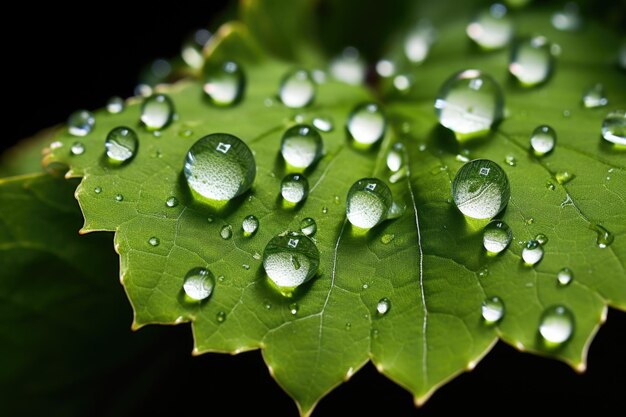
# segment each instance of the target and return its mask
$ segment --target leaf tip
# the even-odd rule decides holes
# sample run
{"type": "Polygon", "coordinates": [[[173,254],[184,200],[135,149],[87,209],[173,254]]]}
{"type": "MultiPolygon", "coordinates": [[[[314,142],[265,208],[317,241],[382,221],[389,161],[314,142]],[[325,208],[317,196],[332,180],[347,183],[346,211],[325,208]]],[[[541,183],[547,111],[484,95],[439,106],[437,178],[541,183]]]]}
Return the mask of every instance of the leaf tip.
{"type": "Polygon", "coordinates": [[[135,320],[134,319],[131,325],[131,329],[133,332],[137,331],[143,327],[143,326],[144,325],[139,323],[135,320]]]}
{"type": "Polygon", "coordinates": [[[577,364],[573,364],[573,368],[577,373],[582,374],[586,372],[587,366],[585,362],[581,362],[577,364]]]}

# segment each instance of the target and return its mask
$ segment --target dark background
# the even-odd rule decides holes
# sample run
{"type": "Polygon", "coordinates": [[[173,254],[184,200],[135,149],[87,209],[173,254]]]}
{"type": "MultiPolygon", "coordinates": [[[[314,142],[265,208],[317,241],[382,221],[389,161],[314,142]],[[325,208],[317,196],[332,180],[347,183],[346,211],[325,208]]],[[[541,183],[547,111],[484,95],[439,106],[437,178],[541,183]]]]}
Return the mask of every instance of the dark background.
{"type": "MultiPolygon", "coordinates": [[[[225,10],[223,2],[209,1],[191,11],[182,7],[163,9],[155,5],[135,10],[112,4],[96,11],[91,8],[65,10],[56,3],[53,10],[46,10],[38,6],[37,15],[32,13],[33,5],[23,3],[3,17],[20,23],[17,31],[2,26],[4,65],[4,101],[12,110],[5,111],[4,134],[0,150],[46,127],[64,121],[71,112],[79,108],[95,109],[103,106],[112,95],[126,97],[132,94],[140,70],[154,58],[175,56],[179,52],[181,41],[194,29],[206,26],[225,10]]],[[[611,310],[608,319],[591,346],[587,374],[579,375],[562,363],[518,352],[503,344],[498,344],[473,372],[462,375],[440,389],[422,409],[415,409],[410,395],[367,365],[346,384],[341,385],[319,404],[315,416],[337,415],[345,410],[364,415],[381,412],[385,415],[434,415],[446,413],[475,413],[500,414],[512,411],[568,413],[590,411],[597,413],[624,412],[626,388],[626,314],[611,310]]],[[[93,390],[102,390],[101,400],[94,405],[93,416],[109,414],[117,396],[129,397],[122,392],[128,386],[138,387],[134,401],[121,401],[131,406],[129,415],[170,414],[182,415],[197,409],[205,415],[298,415],[294,404],[269,376],[258,351],[234,356],[209,354],[194,358],[190,356],[192,341],[188,326],[147,328],[136,334],[138,338],[157,335],[153,348],[134,362],[114,370],[93,390]],[[136,385],[127,382],[139,378],[143,381],[136,385]]],[[[115,414],[126,415],[118,409],[115,414]]]]}

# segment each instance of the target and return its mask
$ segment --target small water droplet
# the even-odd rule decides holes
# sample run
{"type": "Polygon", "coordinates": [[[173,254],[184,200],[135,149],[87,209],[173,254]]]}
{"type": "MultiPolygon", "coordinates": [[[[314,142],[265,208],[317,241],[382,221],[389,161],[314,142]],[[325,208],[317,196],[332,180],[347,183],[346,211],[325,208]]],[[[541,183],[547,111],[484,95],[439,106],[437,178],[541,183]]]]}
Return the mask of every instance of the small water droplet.
{"type": "Polygon", "coordinates": [[[289,310],[292,315],[296,315],[298,313],[299,309],[299,308],[298,304],[294,302],[289,305],[289,310]]]}
{"type": "Polygon", "coordinates": [[[157,237],[153,237],[155,236],[148,238],[148,243],[152,246],[154,247],[159,246],[160,242],[160,239],[157,237]]]}
{"type": "Polygon", "coordinates": [[[169,197],[166,201],[166,206],[170,208],[176,207],[179,203],[178,199],[177,198],[172,196],[173,197],[169,197]]]}
{"type": "Polygon", "coordinates": [[[502,300],[497,296],[493,296],[483,300],[481,310],[482,316],[486,324],[494,324],[501,320],[504,316],[505,312],[505,306],[502,300]]]}
{"type": "Polygon", "coordinates": [[[218,311],[216,315],[216,321],[221,324],[222,323],[226,320],[226,313],[223,311],[218,311]]]}
{"type": "Polygon", "coordinates": [[[207,217],[207,221],[208,223],[212,223],[214,220],[214,218],[212,217],[207,217]]]}
{"type": "Polygon", "coordinates": [[[414,78],[410,75],[404,74],[400,74],[395,76],[393,80],[393,87],[400,92],[404,93],[409,91],[411,87],[414,83],[414,78]]]}
{"type": "Polygon", "coordinates": [[[124,198],[122,194],[118,194],[115,196],[115,200],[118,202],[120,202],[124,200],[124,198]]]}
{"type": "Polygon", "coordinates": [[[328,212],[328,208],[327,207],[323,207],[322,209],[322,213],[325,214],[329,213],[328,212]]]}
{"type": "Polygon", "coordinates": [[[315,84],[309,72],[302,69],[297,69],[286,74],[283,78],[280,85],[279,94],[280,99],[288,108],[302,108],[312,103],[315,97],[315,93],[316,89],[315,84]]]}
{"type": "Polygon", "coordinates": [[[272,308],[272,304],[268,301],[266,300],[264,303],[264,305],[265,309],[270,310],[272,308]]]}
{"type": "Polygon", "coordinates": [[[626,146],[626,111],[622,110],[618,110],[608,113],[603,121],[602,126],[602,136],[607,141],[617,145],[626,146]]]}
{"type": "Polygon", "coordinates": [[[382,316],[386,315],[389,311],[391,307],[391,302],[388,298],[384,297],[378,301],[376,308],[378,315],[382,316]]]}
{"type": "Polygon", "coordinates": [[[331,132],[334,128],[334,124],[332,118],[331,118],[327,116],[318,116],[313,118],[312,123],[315,128],[320,131],[325,132],[331,132]]]}
{"type": "Polygon", "coordinates": [[[534,129],[531,135],[530,140],[530,144],[534,154],[538,156],[542,156],[550,152],[554,149],[556,142],[556,138],[557,138],[555,130],[551,127],[547,125],[541,125],[534,129]]]}
{"type": "Polygon", "coordinates": [[[300,285],[314,277],[318,270],[320,257],[319,252],[315,244],[310,238],[303,234],[295,232],[290,232],[276,236],[270,240],[264,250],[263,257],[263,265],[267,275],[280,292],[287,295],[300,285]]]}
{"type": "Polygon", "coordinates": [[[395,234],[390,234],[388,233],[381,236],[380,240],[383,244],[387,244],[391,243],[394,239],[395,238],[395,234]]]}
{"type": "Polygon", "coordinates": [[[548,181],[547,183],[546,181],[546,188],[552,191],[554,191],[556,187],[555,186],[552,182],[548,181]]]}
{"type": "Polygon", "coordinates": [[[208,60],[203,69],[203,89],[207,97],[213,105],[222,107],[234,105],[240,101],[243,97],[246,83],[245,75],[239,64],[233,61],[215,62],[208,60]]]}
{"type": "Polygon", "coordinates": [[[458,139],[463,139],[481,136],[489,132],[492,126],[503,117],[504,99],[501,88],[492,77],[478,70],[470,69],[455,74],[446,81],[440,89],[434,105],[440,124],[453,131],[458,139]]]}
{"type": "Polygon", "coordinates": [[[281,153],[286,163],[294,168],[305,169],[309,167],[322,155],[323,147],[322,139],[318,131],[310,125],[300,124],[290,128],[283,134],[281,144],[281,153]]]}
{"type": "Polygon", "coordinates": [[[261,254],[257,252],[256,251],[253,255],[253,258],[256,260],[260,260],[261,258],[261,254]]]}
{"type": "Polygon", "coordinates": [[[369,284],[368,283],[365,283],[362,285],[362,289],[367,289],[369,288],[369,284]]]}
{"type": "Polygon", "coordinates": [[[510,19],[507,15],[507,9],[503,4],[495,3],[489,8],[478,13],[466,29],[467,35],[479,46],[485,50],[493,50],[502,48],[509,43],[513,35],[513,25],[510,19]]]}
{"type": "Polygon", "coordinates": [[[372,329],[371,332],[371,336],[373,339],[377,339],[379,335],[379,331],[376,329],[372,329]]]}
{"type": "Polygon", "coordinates": [[[256,174],[256,163],[250,148],[240,139],[233,135],[222,133],[214,133],[200,139],[191,147],[186,156],[184,167],[184,172],[187,182],[195,197],[202,199],[218,201],[227,201],[246,192],[253,184],[256,174]]]}
{"type": "Polygon", "coordinates": [[[521,40],[515,44],[509,65],[509,71],[518,81],[522,86],[529,87],[537,85],[546,81],[552,72],[554,64],[554,60],[549,41],[544,36],[536,36],[536,37],[521,40]]]}
{"type": "Polygon", "coordinates": [[[554,13],[551,18],[551,22],[554,27],[555,28],[562,31],[575,31],[579,30],[582,25],[582,18],[580,14],[579,8],[577,4],[573,2],[569,2],[565,4],[563,9],[554,13]]]}
{"type": "Polygon", "coordinates": [[[539,244],[543,246],[543,245],[547,244],[548,240],[549,240],[547,236],[545,234],[541,233],[536,235],[534,240],[536,240],[539,244]]]}
{"type": "Polygon", "coordinates": [[[500,220],[491,220],[483,230],[483,246],[488,252],[495,253],[499,253],[506,249],[512,240],[512,230],[506,223],[500,220]]]}
{"type": "Polygon", "coordinates": [[[566,286],[570,284],[572,282],[573,278],[573,273],[569,268],[565,267],[564,266],[557,274],[557,284],[560,286],[566,286]]]}
{"type": "Polygon", "coordinates": [[[480,278],[485,278],[489,275],[489,271],[487,267],[484,267],[478,271],[478,274],[480,278]]]}
{"type": "Polygon", "coordinates": [[[85,150],[85,146],[80,142],[77,142],[73,143],[70,149],[71,156],[72,155],[80,155],[84,154],[85,150]]]}
{"type": "Polygon", "coordinates": [[[243,219],[242,224],[242,228],[244,236],[249,237],[253,235],[257,232],[259,225],[259,221],[257,217],[253,215],[248,215],[243,219]]]}
{"type": "Polygon", "coordinates": [[[309,184],[307,178],[301,174],[289,174],[284,177],[281,183],[281,194],[284,200],[290,203],[295,204],[301,203],[303,201],[307,198],[309,191],[309,184]]]}
{"type": "Polygon", "coordinates": [[[350,329],[351,331],[352,324],[350,322],[346,322],[345,326],[345,330],[349,331],[350,329]]]}
{"type": "Polygon", "coordinates": [[[371,145],[377,142],[384,136],[387,126],[386,118],[381,108],[376,103],[369,102],[362,103],[354,107],[348,118],[347,127],[349,133],[355,142],[362,145],[371,145]]]}
{"type": "Polygon", "coordinates": [[[505,163],[510,166],[514,167],[517,163],[517,159],[512,155],[507,155],[505,158],[505,163]]]}
{"type": "Polygon", "coordinates": [[[332,59],[329,65],[330,74],[336,79],[345,83],[355,85],[362,84],[365,79],[367,68],[365,62],[361,59],[359,51],[353,47],[346,47],[340,55],[332,59]]]}
{"type": "Polygon", "coordinates": [[[215,286],[215,278],[211,271],[205,268],[197,267],[190,270],[185,276],[183,284],[183,289],[187,297],[188,297],[192,300],[199,301],[206,299],[210,296],[215,286]]]}
{"type": "Polygon", "coordinates": [[[538,241],[534,240],[529,240],[526,244],[522,251],[522,258],[525,263],[530,266],[533,266],[540,262],[543,257],[544,253],[544,249],[538,241]]]}
{"type": "Polygon", "coordinates": [[[207,29],[199,29],[184,41],[181,48],[181,57],[186,64],[192,68],[197,69],[201,69],[204,63],[203,48],[210,39],[212,35],[207,29]]]}
{"type": "Polygon", "coordinates": [[[603,249],[606,248],[612,244],[614,240],[614,236],[611,232],[601,225],[597,224],[593,224],[591,227],[597,234],[596,243],[598,247],[603,249]]]}
{"type": "Polygon", "coordinates": [[[169,97],[163,94],[156,94],[145,98],[141,107],[141,121],[148,130],[153,131],[162,129],[168,125],[173,119],[175,111],[173,102],[169,97]]]}
{"type": "Polygon", "coordinates": [[[404,165],[405,161],[406,152],[405,148],[403,144],[398,142],[393,145],[388,151],[386,161],[388,169],[392,172],[397,172],[404,165]]]}
{"type": "Polygon", "coordinates": [[[90,133],[93,129],[95,125],[95,119],[94,115],[90,112],[86,110],[78,110],[70,115],[68,119],[68,129],[70,134],[74,136],[85,136],[90,133]]]}
{"type": "Polygon", "coordinates": [[[388,186],[383,182],[375,178],[364,178],[354,183],[348,192],[346,204],[346,211],[347,217],[351,224],[357,227],[367,229],[371,228],[389,218],[389,214],[393,204],[392,194],[388,186]]]}
{"type": "Polygon", "coordinates": [[[409,61],[415,64],[421,64],[427,57],[433,44],[436,40],[437,34],[434,28],[430,22],[426,20],[421,20],[408,34],[404,42],[404,52],[409,61]]]}
{"type": "Polygon", "coordinates": [[[223,282],[225,280],[225,276],[224,275],[220,275],[219,277],[218,275],[218,280],[219,282],[223,282]]]}
{"type": "Polygon", "coordinates": [[[188,138],[192,136],[193,134],[193,130],[186,128],[188,129],[183,129],[179,130],[179,136],[183,138],[188,138]]]}
{"type": "Polygon", "coordinates": [[[594,108],[606,106],[608,104],[608,100],[605,93],[603,84],[597,83],[583,92],[582,103],[585,108],[594,108]]]}
{"type": "Polygon", "coordinates": [[[314,236],[317,230],[317,225],[314,219],[310,217],[308,217],[301,220],[300,227],[301,232],[307,236],[314,236]]]}
{"type": "Polygon", "coordinates": [[[555,347],[569,340],[573,333],[574,329],[574,317],[570,310],[566,307],[561,305],[556,305],[548,308],[544,311],[540,319],[539,332],[549,347],[555,347]]]}
{"type": "Polygon", "coordinates": [[[452,196],[457,207],[465,216],[476,219],[487,219],[492,218],[506,207],[510,197],[510,188],[508,179],[505,173],[499,165],[492,161],[484,159],[478,159],[465,164],[455,175],[452,185],[452,196]]]}
{"type": "Polygon", "coordinates": [[[94,191],[96,194],[100,194],[102,192],[102,188],[97,186],[97,187],[94,188],[94,191]]]}
{"type": "Polygon", "coordinates": [[[225,240],[231,239],[232,235],[232,225],[228,224],[226,225],[225,225],[221,228],[220,233],[221,238],[225,240]]]}
{"type": "Polygon", "coordinates": [[[570,172],[566,170],[564,171],[558,171],[555,175],[555,179],[556,179],[558,183],[562,185],[567,183],[574,179],[575,175],[570,172]]]}
{"type": "Polygon", "coordinates": [[[250,265],[248,264],[242,264],[242,268],[246,270],[249,270],[250,269],[250,265]]]}
{"type": "Polygon", "coordinates": [[[121,97],[115,96],[110,98],[107,102],[106,107],[107,111],[111,114],[118,114],[124,111],[125,107],[125,103],[123,99],[121,97]]]}
{"type": "Polygon", "coordinates": [[[376,64],[376,72],[379,76],[383,78],[387,78],[393,76],[396,70],[396,66],[394,62],[388,59],[380,59],[376,64]]]}

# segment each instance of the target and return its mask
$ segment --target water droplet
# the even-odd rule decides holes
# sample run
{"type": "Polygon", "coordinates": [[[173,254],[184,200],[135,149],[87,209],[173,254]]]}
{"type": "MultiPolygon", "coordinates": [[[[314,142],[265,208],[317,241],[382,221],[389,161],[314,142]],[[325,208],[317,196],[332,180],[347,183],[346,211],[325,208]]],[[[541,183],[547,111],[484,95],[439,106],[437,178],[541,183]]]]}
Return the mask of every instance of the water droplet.
{"type": "Polygon", "coordinates": [[[272,308],[272,304],[268,301],[266,300],[264,303],[264,307],[268,310],[270,310],[272,308]]]}
{"type": "Polygon", "coordinates": [[[322,213],[325,214],[329,213],[328,212],[328,208],[327,207],[323,207],[322,209],[322,213]]]}
{"type": "Polygon", "coordinates": [[[404,93],[409,91],[414,82],[412,75],[402,74],[398,74],[400,75],[395,76],[393,80],[393,87],[400,92],[404,93]]]}
{"type": "Polygon", "coordinates": [[[569,268],[565,267],[564,266],[557,274],[557,281],[558,285],[562,286],[566,286],[570,284],[572,282],[573,278],[573,273],[569,268]]]}
{"type": "Polygon", "coordinates": [[[401,143],[395,143],[388,152],[387,155],[386,161],[388,169],[393,172],[397,172],[404,165],[406,153],[405,146],[401,143]]]}
{"type": "Polygon", "coordinates": [[[261,258],[261,254],[257,252],[256,251],[253,255],[253,258],[256,260],[260,260],[261,258]]]}
{"type": "Polygon", "coordinates": [[[164,129],[173,119],[175,111],[173,102],[169,97],[163,94],[156,94],[145,98],[141,107],[141,121],[149,131],[164,129]]]}
{"type": "Polygon", "coordinates": [[[334,78],[338,80],[355,86],[364,82],[367,68],[365,62],[360,57],[359,51],[353,47],[348,47],[343,50],[342,54],[332,59],[329,65],[329,71],[334,78]]]}
{"type": "Polygon", "coordinates": [[[505,307],[503,302],[498,296],[494,296],[485,299],[482,303],[481,312],[484,320],[486,324],[493,324],[499,321],[504,317],[505,311],[505,307]]]}
{"type": "Polygon", "coordinates": [[[508,179],[505,173],[499,165],[492,161],[484,159],[478,159],[465,164],[455,175],[452,185],[452,196],[457,207],[465,216],[476,219],[487,219],[492,218],[506,206],[510,197],[510,188],[508,179]]]}
{"type": "Polygon", "coordinates": [[[602,135],[605,140],[617,145],[626,146],[626,111],[622,110],[618,110],[608,113],[603,121],[602,126],[602,135]]]}
{"type": "Polygon", "coordinates": [[[80,142],[74,142],[70,148],[70,151],[71,155],[82,155],[85,151],[85,146],[80,142]]]}
{"type": "Polygon", "coordinates": [[[387,78],[394,75],[396,70],[396,66],[394,62],[390,60],[386,59],[381,59],[376,64],[376,72],[380,77],[387,78]]]}
{"type": "Polygon", "coordinates": [[[136,154],[139,143],[137,134],[130,128],[122,126],[112,129],[109,133],[105,141],[105,148],[108,159],[113,163],[124,163],[130,161],[136,154]]]}
{"type": "Polygon", "coordinates": [[[180,129],[178,135],[183,138],[188,138],[192,136],[193,134],[193,130],[189,129],[180,129]]]}
{"type": "Polygon", "coordinates": [[[253,235],[257,232],[259,225],[259,221],[257,217],[253,215],[248,215],[243,219],[242,223],[242,227],[244,236],[248,237],[253,235]]]}
{"type": "Polygon", "coordinates": [[[320,131],[325,132],[329,132],[333,130],[334,126],[333,122],[331,118],[327,116],[318,116],[313,118],[312,123],[314,127],[320,131]]]}
{"type": "Polygon", "coordinates": [[[312,78],[316,84],[322,84],[326,83],[327,77],[327,75],[325,71],[321,69],[312,69],[311,74],[312,78]]]}
{"type": "Polygon", "coordinates": [[[552,25],[557,29],[563,31],[575,31],[579,30],[582,25],[582,18],[580,14],[578,5],[573,2],[569,2],[565,4],[563,9],[554,13],[551,18],[552,25]]]}
{"type": "Polygon", "coordinates": [[[208,223],[212,223],[214,220],[214,218],[212,217],[207,217],[207,221],[208,223]]]}
{"type": "Polygon", "coordinates": [[[183,284],[183,289],[186,295],[193,300],[200,301],[208,298],[211,294],[215,286],[215,279],[213,274],[207,268],[197,267],[190,270],[185,276],[183,284]]]}
{"type": "Polygon", "coordinates": [[[287,295],[300,285],[314,277],[318,270],[320,259],[319,251],[315,244],[310,238],[303,234],[295,232],[290,232],[276,236],[270,240],[264,250],[263,257],[263,265],[267,274],[270,279],[278,288],[282,293],[287,295]],[[297,262],[298,268],[294,267],[297,262]]]}
{"type": "Polygon", "coordinates": [[[550,44],[546,38],[542,36],[537,36],[530,39],[525,39],[520,41],[515,44],[511,57],[509,65],[509,71],[519,82],[522,86],[529,87],[542,83],[547,80],[553,70],[554,62],[550,44]]]}
{"type": "Polygon", "coordinates": [[[218,311],[216,315],[216,321],[221,324],[222,323],[226,320],[226,313],[223,311],[218,311]]]}
{"type": "Polygon", "coordinates": [[[239,64],[233,61],[227,61],[216,63],[208,60],[203,70],[203,90],[212,104],[219,106],[230,106],[235,104],[241,100],[244,94],[245,86],[246,82],[245,75],[239,64]]]}
{"type": "Polygon", "coordinates": [[[346,211],[347,217],[351,224],[357,227],[367,229],[371,228],[389,218],[389,213],[393,204],[392,195],[388,186],[383,182],[375,178],[363,178],[354,183],[347,194],[346,211]]]}
{"type": "Polygon", "coordinates": [[[569,182],[574,179],[575,175],[568,171],[559,171],[555,174],[555,178],[559,184],[565,184],[569,182]]]}
{"type": "Polygon", "coordinates": [[[307,236],[314,236],[317,230],[317,225],[314,219],[309,217],[306,218],[302,219],[302,220],[300,224],[300,228],[301,232],[307,236]]]}
{"type": "Polygon", "coordinates": [[[301,69],[297,69],[286,74],[281,81],[279,92],[279,97],[285,106],[292,108],[302,108],[308,105],[314,100],[315,94],[315,84],[308,71],[301,69]]]}
{"type": "Polygon", "coordinates": [[[68,129],[70,134],[74,136],[85,136],[90,133],[93,129],[95,125],[95,119],[94,115],[90,112],[86,110],[78,110],[70,115],[68,119],[68,129]]]}
{"type": "Polygon", "coordinates": [[[124,111],[125,107],[125,103],[123,99],[121,97],[115,96],[110,98],[107,102],[106,107],[107,111],[111,114],[118,114],[124,111]]]}
{"type": "Polygon", "coordinates": [[[250,269],[250,265],[248,264],[242,264],[242,268],[246,270],[249,270],[250,269]]]}
{"type": "Polygon", "coordinates": [[[346,322],[345,326],[345,330],[349,331],[350,329],[351,331],[352,324],[350,322],[346,322]]]}
{"type": "Polygon", "coordinates": [[[368,289],[369,287],[368,283],[364,283],[362,286],[362,289],[368,289]]]}
{"type": "Polygon", "coordinates": [[[530,140],[530,144],[534,154],[538,156],[542,156],[550,152],[554,149],[556,142],[557,136],[555,130],[551,127],[547,125],[540,125],[534,129],[531,135],[530,140]]]}
{"type": "Polygon", "coordinates": [[[382,316],[386,315],[389,311],[391,307],[391,302],[387,297],[380,299],[377,304],[376,309],[378,315],[382,316]]]}
{"type": "Polygon", "coordinates": [[[120,202],[124,200],[124,198],[122,194],[118,194],[115,196],[115,200],[118,202],[120,202]]]}
{"type": "Polygon", "coordinates": [[[179,203],[178,199],[177,198],[172,196],[173,197],[169,197],[166,201],[166,206],[170,208],[176,207],[179,203]]]}
{"type": "Polygon", "coordinates": [[[223,133],[214,133],[200,139],[191,147],[186,156],[184,167],[184,173],[188,184],[195,196],[209,200],[226,201],[244,193],[252,186],[256,173],[256,165],[254,157],[251,151],[245,143],[235,136],[223,133]]]}
{"type": "Polygon", "coordinates": [[[478,274],[480,278],[484,278],[488,276],[489,275],[489,271],[487,267],[484,267],[478,271],[478,274]]]}
{"type": "Polygon", "coordinates": [[[310,125],[301,124],[291,127],[283,134],[281,144],[281,153],[287,164],[295,168],[301,169],[305,169],[312,165],[321,155],[323,150],[323,146],[322,139],[318,131],[310,125]]]}
{"type": "Polygon", "coordinates": [[[218,275],[218,280],[219,282],[223,282],[225,280],[225,276],[224,275],[220,275],[219,277],[218,275]]]}
{"type": "Polygon", "coordinates": [[[154,247],[159,246],[160,242],[160,239],[157,237],[153,237],[155,236],[151,237],[148,240],[149,245],[153,246],[154,247]]]}
{"type": "Polygon", "coordinates": [[[222,227],[220,231],[220,235],[222,239],[227,240],[231,239],[232,235],[232,225],[228,224],[222,227]]]}
{"type": "Polygon", "coordinates": [[[294,302],[289,305],[289,310],[292,315],[296,315],[298,313],[299,309],[299,308],[298,304],[294,302]]]}
{"type": "Polygon", "coordinates": [[[541,245],[538,241],[534,240],[529,240],[526,244],[522,251],[522,258],[527,265],[531,266],[535,265],[540,262],[544,255],[544,251],[541,245]]]}
{"type": "Polygon", "coordinates": [[[566,307],[561,305],[557,305],[548,308],[544,311],[540,319],[539,332],[540,334],[549,345],[559,345],[569,340],[573,333],[574,329],[574,317],[570,310],[566,307]]]}
{"type": "Polygon", "coordinates": [[[603,84],[598,83],[587,89],[583,92],[582,103],[585,108],[594,108],[606,106],[608,103],[605,92],[603,84]]]}
{"type": "Polygon", "coordinates": [[[550,181],[546,182],[546,188],[552,191],[556,190],[555,189],[555,185],[551,182],[550,181]]]}
{"type": "Polygon", "coordinates": [[[525,223],[528,225],[530,225],[534,223],[534,217],[533,219],[532,217],[527,219],[526,218],[525,223]]]}
{"type": "Polygon", "coordinates": [[[601,225],[597,224],[594,224],[590,227],[597,233],[597,238],[596,243],[598,247],[603,249],[606,248],[612,244],[614,240],[614,236],[611,232],[601,225]]]}
{"type": "Polygon", "coordinates": [[[426,59],[432,46],[436,39],[437,35],[435,29],[429,21],[425,20],[421,20],[408,34],[404,42],[404,51],[405,55],[409,61],[415,64],[420,64],[426,59]]]}
{"type": "Polygon", "coordinates": [[[302,202],[307,198],[309,191],[309,184],[307,179],[304,175],[298,174],[287,174],[281,182],[281,194],[284,200],[290,203],[297,204],[302,202]]]}
{"type": "Polygon", "coordinates": [[[469,69],[455,74],[446,81],[440,89],[434,105],[440,124],[453,131],[458,139],[472,138],[486,134],[496,122],[503,117],[504,98],[500,87],[492,77],[477,70],[469,69]]]}
{"type": "Polygon", "coordinates": [[[495,253],[499,253],[506,249],[512,240],[512,230],[507,224],[500,220],[491,220],[485,227],[483,231],[483,246],[488,252],[495,253]]]}
{"type": "Polygon", "coordinates": [[[94,191],[96,194],[100,194],[102,192],[102,188],[97,186],[97,187],[94,188],[94,191]]]}
{"type": "Polygon", "coordinates": [[[548,238],[545,234],[541,233],[540,233],[536,235],[534,240],[536,240],[539,244],[543,246],[543,245],[547,244],[549,239],[548,238]]]}
{"type": "Polygon", "coordinates": [[[516,166],[517,162],[517,159],[512,155],[507,155],[505,158],[505,163],[510,166],[516,166]]]}
{"type": "Polygon", "coordinates": [[[496,3],[492,5],[489,9],[481,11],[467,27],[466,31],[468,36],[479,46],[486,50],[493,50],[502,48],[509,43],[513,35],[513,26],[511,21],[507,14],[507,10],[504,5],[496,3]]]}
{"type": "Polygon", "coordinates": [[[383,244],[387,244],[391,243],[394,239],[395,238],[395,234],[385,234],[381,236],[381,239],[380,239],[383,244]]]}
{"type": "Polygon", "coordinates": [[[349,133],[356,142],[363,145],[371,145],[378,141],[384,136],[386,129],[386,118],[380,107],[375,103],[368,102],[359,104],[353,109],[348,118],[347,127],[349,133]]]}

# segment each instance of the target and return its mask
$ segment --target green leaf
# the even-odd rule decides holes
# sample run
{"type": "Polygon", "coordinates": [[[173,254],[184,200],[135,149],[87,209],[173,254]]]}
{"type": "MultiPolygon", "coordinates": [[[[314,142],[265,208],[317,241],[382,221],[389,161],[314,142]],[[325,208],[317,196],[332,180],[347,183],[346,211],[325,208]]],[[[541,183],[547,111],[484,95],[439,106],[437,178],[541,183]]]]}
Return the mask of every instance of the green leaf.
{"type": "Polygon", "coordinates": [[[50,144],[51,140],[57,132],[58,127],[53,127],[42,131],[33,137],[22,141],[18,144],[0,155],[0,177],[5,177],[21,175],[39,172],[43,172],[42,163],[42,147],[50,144]]]}
{"type": "Polygon", "coordinates": [[[208,48],[210,60],[234,55],[244,63],[249,84],[245,99],[234,109],[217,109],[204,103],[200,82],[189,81],[162,88],[174,100],[179,118],[157,137],[140,127],[137,99],[119,116],[98,112],[95,131],[80,140],[63,133],[56,139],[65,144],[48,155],[48,163],[69,165],[68,177],[84,177],[76,193],[85,217],[84,231],[115,230],[115,246],[121,257],[121,278],[135,312],[135,328],[151,323],[192,322],[196,354],[211,351],[235,353],[260,347],[273,377],[296,401],[303,415],[310,413],[319,399],[370,360],[385,374],[410,391],[419,405],[439,386],[465,369],[471,369],[499,338],[519,348],[564,360],[582,371],[589,342],[606,314],[606,305],[626,309],[625,237],[626,233],[626,177],[623,151],[609,147],[600,139],[600,126],[607,109],[583,110],[579,105],[582,89],[600,80],[606,86],[611,108],[626,106],[622,75],[610,63],[617,49],[613,36],[590,22],[581,34],[557,33],[547,27],[548,14],[518,15],[520,34],[539,27],[564,50],[553,78],[543,87],[522,91],[506,79],[507,52],[480,54],[468,47],[461,21],[441,29],[439,41],[425,65],[411,69],[416,81],[409,94],[385,93],[391,128],[380,146],[368,151],[358,150],[346,139],[345,120],[354,104],[372,97],[366,89],[330,81],[319,86],[314,105],[301,111],[288,110],[275,99],[278,83],[290,65],[259,57],[244,25],[226,25],[208,48]],[[253,190],[217,213],[193,202],[181,176],[183,157],[196,139],[213,132],[229,132],[245,140],[256,155],[257,175],[253,190]],[[489,158],[503,165],[511,182],[512,198],[502,218],[513,228],[515,239],[506,252],[496,258],[483,255],[480,230],[467,222],[450,201],[450,182],[462,163],[455,156],[466,149],[473,158],[489,158]],[[438,88],[451,73],[471,66],[491,72],[505,89],[508,117],[488,139],[461,146],[437,123],[431,107],[438,88]],[[302,218],[315,217],[319,228],[315,238],[321,253],[320,274],[288,300],[275,292],[267,282],[259,255],[270,238],[286,230],[297,230],[302,218]],[[302,208],[283,208],[277,193],[286,168],[278,156],[281,133],[297,119],[309,120],[318,114],[333,117],[335,128],[324,136],[325,155],[309,176],[312,191],[302,208]],[[345,194],[353,182],[363,177],[389,178],[385,162],[386,151],[398,140],[408,148],[409,178],[390,185],[395,198],[409,207],[403,217],[381,224],[364,235],[355,232],[345,218],[345,194]],[[567,306],[576,317],[573,337],[557,350],[544,346],[538,334],[539,319],[545,308],[559,303],[567,306]],[[119,124],[134,127],[140,136],[139,153],[131,163],[116,168],[103,160],[105,135],[119,124]],[[181,296],[183,277],[193,267],[208,267],[219,280],[207,303],[189,305],[181,296]],[[560,136],[557,150],[541,160],[529,156],[527,140],[535,125],[550,123],[560,136]],[[520,262],[521,243],[540,233],[548,235],[543,262],[532,269],[520,262]],[[506,317],[496,326],[486,326],[481,319],[481,301],[496,294],[506,303],[506,317]],[[251,239],[243,236],[240,222],[251,213],[261,221],[260,230],[251,239]],[[616,239],[604,250],[596,246],[595,224],[602,224],[616,239]],[[574,270],[574,283],[562,289],[556,286],[556,274],[564,266],[574,270]],[[383,296],[391,300],[391,309],[383,317],[376,314],[376,305],[383,296]],[[576,177],[562,186],[554,179],[557,171],[570,170],[576,177]],[[85,154],[71,156],[68,148],[77,140],[85,143],[85,154]],[[233,239],[221,239],[220,230],[227,225],[234,227],[233,239]],[[503,163],[508,154],[517,158],[514,168],[503,163]],[[172,196],[181,203],[171,208],[164,203],[172,196]],[[580,47],[590,52],[582,59],[576,54],[580,47]],[[158,247],[148,243],[153,236],[159,239],[158,247]]]}

